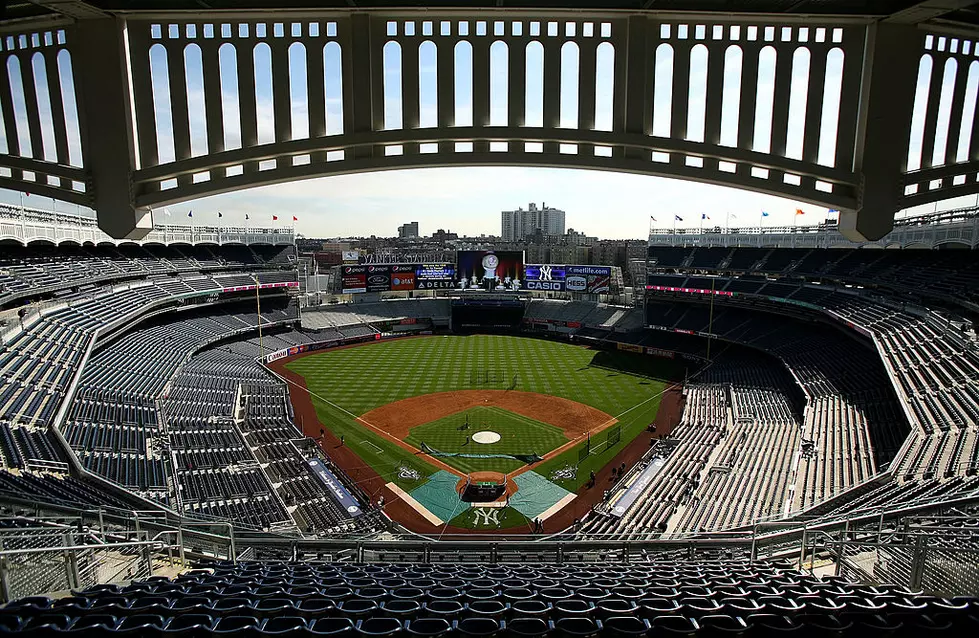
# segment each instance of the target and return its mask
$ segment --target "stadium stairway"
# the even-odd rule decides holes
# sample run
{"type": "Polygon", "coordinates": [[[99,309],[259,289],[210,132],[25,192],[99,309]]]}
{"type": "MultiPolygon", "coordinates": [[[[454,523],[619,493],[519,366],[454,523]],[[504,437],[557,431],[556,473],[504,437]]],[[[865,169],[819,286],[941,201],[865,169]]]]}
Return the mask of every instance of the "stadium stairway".
{"type": "Polygon", "coordinates": [[[597,565],[417,564],[215,563],[208,569],[192,570],[172,580],[158,576],[124,585],[99,585],[62,598],[31,597],[12,602],[0,610],[0,634],[15,636],[325,636],[348,635],[385,636],[400,634],[419,636],[763,636],[970,635],[979,630],[979,598],[945,599],[891,585],[865,586],[834,577],[820,579],[790,569],[785,565],[734,560],[660,561],[597,565]]]}

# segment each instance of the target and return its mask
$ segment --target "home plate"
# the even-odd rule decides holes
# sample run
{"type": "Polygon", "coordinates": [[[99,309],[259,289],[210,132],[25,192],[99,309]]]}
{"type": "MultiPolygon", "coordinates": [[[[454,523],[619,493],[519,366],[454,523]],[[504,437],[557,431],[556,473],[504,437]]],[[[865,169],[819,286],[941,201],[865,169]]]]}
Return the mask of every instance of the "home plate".
{"type": "Polygon", "coordinates": [[[473,442],[483,444],[493,444],[500,441],[501,437],[499,433],[492,431],[481,431],[472,435],[473,442]]]}

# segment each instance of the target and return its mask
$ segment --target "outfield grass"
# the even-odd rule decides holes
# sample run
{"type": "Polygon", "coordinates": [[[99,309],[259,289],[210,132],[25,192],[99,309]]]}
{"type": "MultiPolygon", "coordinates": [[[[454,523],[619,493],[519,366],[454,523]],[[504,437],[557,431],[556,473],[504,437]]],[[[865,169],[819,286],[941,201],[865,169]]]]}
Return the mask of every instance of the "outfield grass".
{"type": "MultiPolygon", "coordinates": [[[[592,439],[592,452],[582,464],[576,477],[559,484],[572,491],[588,479],[588,470],[602,466],[654,420],[665,381],[674,374],[673,362],[629,353],[596,351],[566,343],[502,335],[475,335],[471,336],[440,336],[379,342],[358,347],[325,351],[287,363],[288,368],[304,377],[321,423],[336,435],[384,477],[409,490],[419,483],[400,479],[397,468],[406,464],[425,477],[436,469],[413,454],[358,425],[355,418],[375,408],[404,398],[437,392],[470,389],[507,389],[516,377],[516,390],[552,395],[584,403],[619,418],[623,426],[620,443],[601,452],[597,443],[604,440],[604,433],[592,439]],[[474,377],[491,378],[494,383],[473,385],[474,377]]],[[[564,465],[578,465],[578,447],[534,469],[545,476],[564,465]]]]}
{"type": "MultiPolygon", "coordinates": [[[[474,454],[534,454],[543,455],[568,441],[562,429],[494,406],[485,407],[479,406],[413,428],[405,440],[420,449],[422,442],[442,452],[474,454]],[[501,440],[493,444],[481,444],[471,441],[470,435],[487,429],[500,434],[501,440]]],[[[497,458],[477,459],[454,457],[442,457],[444,462],[464,472],[484,471],[511,472],[526,464],[522,460],[497,458]]]]}

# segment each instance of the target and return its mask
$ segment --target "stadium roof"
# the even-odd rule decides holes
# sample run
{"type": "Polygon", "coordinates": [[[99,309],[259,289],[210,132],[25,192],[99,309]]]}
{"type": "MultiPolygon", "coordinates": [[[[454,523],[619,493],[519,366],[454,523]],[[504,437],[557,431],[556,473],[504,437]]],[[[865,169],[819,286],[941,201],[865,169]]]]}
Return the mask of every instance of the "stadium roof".
{"type": "Polygon", "coordinates": [[[87,0],[12,0],[0,5],[6,5],[2,20],[63,16],[82,18],[121,12],[199,11],[216,10],[349,9],[402,9],[406,8],[461,9],[502,9],[597,10],[649,10],[679,12],[717,12],[729,14],[765,14],[867,17],[912,23],[936,20],[946,24],[975,28],[979,25],[979,3],[974,0],[87,0]]]}

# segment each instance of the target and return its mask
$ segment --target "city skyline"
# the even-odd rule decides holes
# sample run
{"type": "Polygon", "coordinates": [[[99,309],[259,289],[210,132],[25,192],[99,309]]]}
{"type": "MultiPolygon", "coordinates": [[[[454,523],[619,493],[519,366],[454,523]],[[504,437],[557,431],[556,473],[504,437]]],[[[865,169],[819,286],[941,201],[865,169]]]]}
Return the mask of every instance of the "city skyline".
{"type": "MultiPolygon", "coordinates": [[[[730,227],[812,225],[826,219],[826,209],[803,203],[753,192],[674,179],[574,169],[522,168],[518,167],[458,168],[400,170],[320,178],[252,189],[197,200],[153,211],[156,223],[187,223],[230,226],[272,224],[272,214],[280,217],[276,225],[290,226],[293,214],[297,232],[307,237],[328,238],[361,237],[397,237],[397,228],[408,220],[419,221],[423,236],[430,236],[440,228],[470,237],[500,235],[500,212],[540,200],[566,211],[566,227],[600,239],[638,239],[647,237],[651,220],[659,229],[706,227],[725,226],[730,212],[730,227]],[[794,215],[797,207],[808,213],[801,217],[794,215]]],[[[86,208],[40,196],[0,189],[0,202],[59,212],[91,211],[86,208]]],[[[966,196],[905,210],[898,217],[979,204],[976,196],[966,196]]]]}

